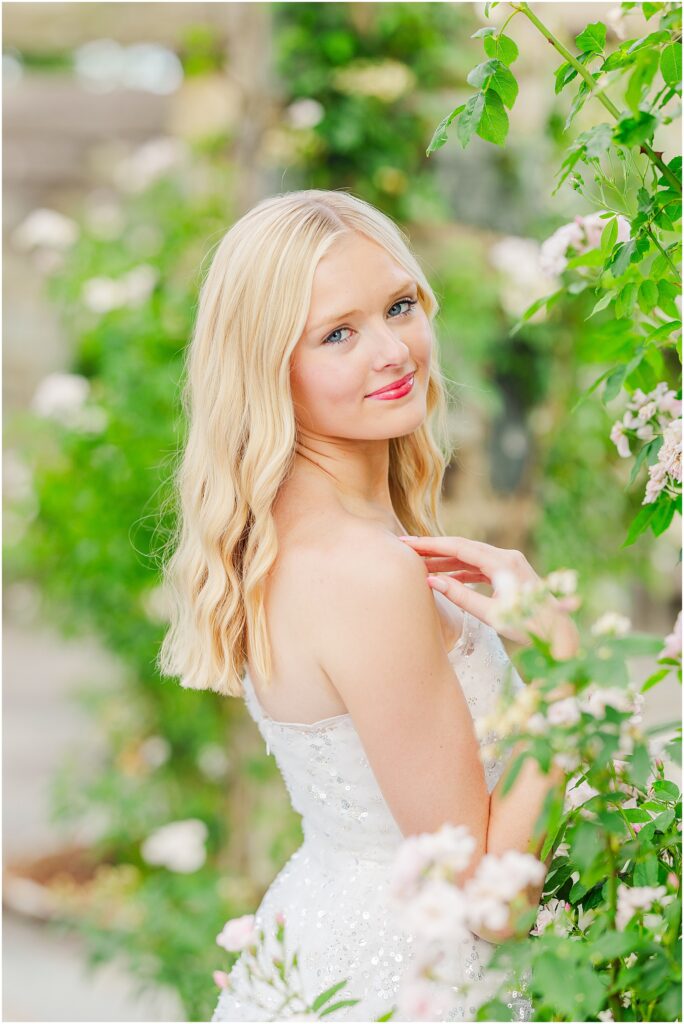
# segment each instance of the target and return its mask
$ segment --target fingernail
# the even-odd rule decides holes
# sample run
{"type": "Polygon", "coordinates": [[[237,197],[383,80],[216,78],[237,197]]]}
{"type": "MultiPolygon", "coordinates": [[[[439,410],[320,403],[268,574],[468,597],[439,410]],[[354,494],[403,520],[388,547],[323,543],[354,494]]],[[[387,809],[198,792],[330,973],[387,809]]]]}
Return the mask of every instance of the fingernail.
{"type": "Polygon", "coordinates": [[[428,584],[434,588],[442,592],[446,592],[447,586],[446,581],[440,577],[436,576],[432,576],[428,575],[427,580],[428,584]]]}
{"type": "Polygon", "coordinates": [[[415,536],[411,535],[400,535],[399,534],[398,539],[405,540],[417,539],[415,536]]]}

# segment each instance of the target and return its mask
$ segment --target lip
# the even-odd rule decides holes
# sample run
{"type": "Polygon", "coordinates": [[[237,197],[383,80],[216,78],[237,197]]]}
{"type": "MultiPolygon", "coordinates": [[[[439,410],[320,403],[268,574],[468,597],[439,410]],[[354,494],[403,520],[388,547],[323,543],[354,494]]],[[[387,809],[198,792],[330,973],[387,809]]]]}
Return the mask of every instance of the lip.
{"type": "Polygon", "coordinates": [[[394,392],[405,393],[409,390],[413,383],[411,383],[416,371],[414,370],[403,377],[382,388],[367,395],[366,397],[372,397],[384,395],[389,395],[394,392]]]}

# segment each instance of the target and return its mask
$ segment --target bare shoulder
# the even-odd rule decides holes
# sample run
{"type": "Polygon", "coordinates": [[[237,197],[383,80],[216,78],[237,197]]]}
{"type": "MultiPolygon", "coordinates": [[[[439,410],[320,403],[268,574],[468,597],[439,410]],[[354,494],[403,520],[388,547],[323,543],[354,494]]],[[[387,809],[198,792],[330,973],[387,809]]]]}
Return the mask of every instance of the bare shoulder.
{"type": "Polygon", "coordinates": [[[360,601],[365,605],[371,602],[389,603],[388,613],[398,606],[405,607],[419,603],[434,617],[434,596],[425,582],[427,571],[422,559],[388,530],[376,524],[348,517],[340,517],[331,528],[319,533],[316,539],[299,552],[299,564],[306,574],[313,615],[326,617],[332,612],[339,612],[347,605],[356,607],[360,601]]]}

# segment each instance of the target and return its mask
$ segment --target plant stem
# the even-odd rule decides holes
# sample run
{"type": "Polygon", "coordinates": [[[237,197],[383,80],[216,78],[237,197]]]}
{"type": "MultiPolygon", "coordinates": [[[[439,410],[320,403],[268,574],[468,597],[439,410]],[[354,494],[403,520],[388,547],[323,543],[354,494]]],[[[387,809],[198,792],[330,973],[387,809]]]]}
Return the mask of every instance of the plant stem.
{"type": "MultiPolygon", "coordinates": [[[[606,845],[608,864],[608,876],[607,881],[608,895],[607,916],[608,928],[613,931],[615,927],[617,906],[617,866],[612,837],[609,833],[606,837],[606,845]]],[[[615,993],[608,997],[615,1021],[621,1020],[621,1002],[618,995],[615,993]]],[[[610,981],[611,987],[615,984],[620,962],[618,957],[611,961],[610,968],[610,981]]]]}
{"type": "MultiPolygon", "coordinates": [[[[589,89],[611,114],[616,120],[620,120],[620,111],[603,91],[596,88],[596,81],[591,73],[582,63],[578,61],[529,8],[525,0],[510,5],[516,10],[521,11],[528,18],[548,41],[583,78],[589,89]]],[[[667,181],[680,195],[682,186],[681,182],[655,151],[647,143],[642,143],[640,148],[660,170],[667,181]]]]}
{"type": "Polygon", "coordinates": [[[672,262],[668,254],[662,247],[650,225],[649,225],[647,229],[649,235],[654,244],[664,257],[667,262],[670,266],[677,282],[681,284],[681,278],[678,269],[672,262]]]}

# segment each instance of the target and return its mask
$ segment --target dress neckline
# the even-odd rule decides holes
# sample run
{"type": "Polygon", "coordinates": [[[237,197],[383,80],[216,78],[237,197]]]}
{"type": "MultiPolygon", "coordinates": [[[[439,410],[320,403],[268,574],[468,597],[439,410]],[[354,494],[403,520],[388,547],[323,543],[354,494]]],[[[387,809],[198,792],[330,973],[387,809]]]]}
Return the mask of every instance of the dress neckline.
{"type": "MultiPolygon", "coordinates": [[[[259,718],[272,726],[300,729],[316,729],[336,722],[351,721],[351,713],[347,712],[321,719],[311,723],[307,723],[292,721],[275,720],[266,714],[259,701],[248,668],[246,668],[243,679],[243,684],[246,691],[251,697],[254,706],[259,718]]],[[[461,633],[457,641],[446,653],[449,658],[462,647],[469,629],[471,615],[462,608],[463,618],[461,633]]]]}

